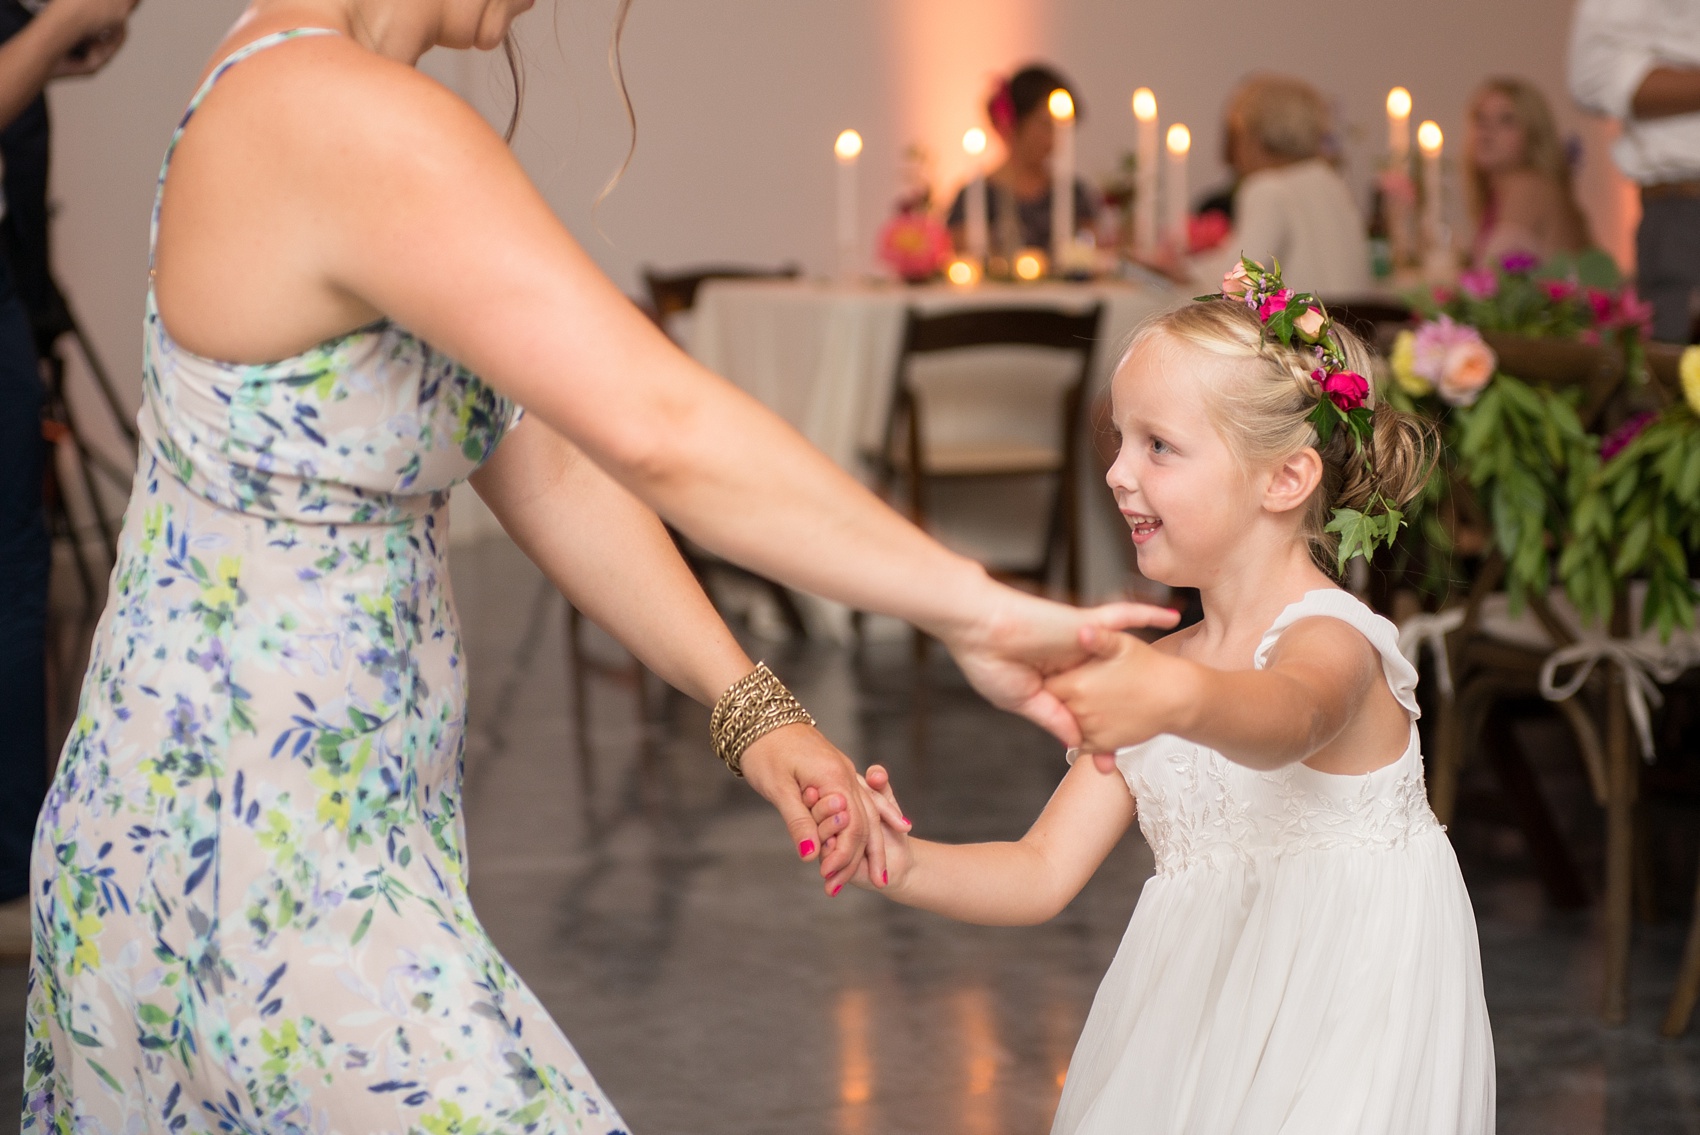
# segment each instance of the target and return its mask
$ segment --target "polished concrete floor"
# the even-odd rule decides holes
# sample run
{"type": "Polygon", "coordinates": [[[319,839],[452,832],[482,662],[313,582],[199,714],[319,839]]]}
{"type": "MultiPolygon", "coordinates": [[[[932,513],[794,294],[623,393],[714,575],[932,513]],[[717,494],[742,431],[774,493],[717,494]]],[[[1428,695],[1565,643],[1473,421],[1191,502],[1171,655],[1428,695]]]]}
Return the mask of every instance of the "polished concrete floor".
{"type": "MultiPolygon", "coordinates": [[[[1046,1132],[1075,1036],[1152,863],[1135,833],[1062,916],[1039,929],[961,927],[852,890],[829,900],[791,850],[774,812],[715,763],[705,744],[707,712],[650,684],[641,713],[629,663],[597,632],[587,632],[589,737],[579,738],[564,653],[564,605],[509,545],[492,541],[457,552],[454,571],[474,685],[466,784],[474,900],[493,937],[576,1042],[637,1135],[1011,1135],[1046,1132]]],[[[1519,835],[1478,774],[1454,830],[1476,903],[1499,1062],[1501,1131],[1521,1135],[1700,1133],[1700,1038],[1667,1043],[1655,1035],[1681,943],[1693,871],[1667,879],[1669,916],[1636,932],[1633,1020],[1615,1031],[1598,1024],[1599,936],[1593,912],[1555,913],[1544,901],[1519,835]]],[[[938,652],[919,683],[905,641],[871,646],[860,659],[824,646],[762,650],[854,757],[891,765],[908,812],[923,833],[952,840],[1016,837],[1034,817],[1063,770],[1059,748],[1036,730],[980,704],[938,652]]],[[[1597,878],[1598,826],[1562,741],[1536,723],[1523,736],[1589,878],[1597,878]]],[[[21,1061],[22,970],[0,970],[0,1108],[15,1107],[21,1061]]]]}

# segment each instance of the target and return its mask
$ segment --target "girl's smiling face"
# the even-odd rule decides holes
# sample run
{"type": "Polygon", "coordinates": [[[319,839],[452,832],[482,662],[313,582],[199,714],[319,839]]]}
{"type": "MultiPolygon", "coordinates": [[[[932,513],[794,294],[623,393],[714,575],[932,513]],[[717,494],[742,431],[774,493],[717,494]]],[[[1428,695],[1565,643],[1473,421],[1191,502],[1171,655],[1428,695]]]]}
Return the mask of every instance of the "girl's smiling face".
{"type": "Polygon", "coordinates": [[[1231,551],[1263,513],[1260,479],[1248,473],[1210,419],[1207,403],[1215,384],[1229,379],[1234,363],[1165,334],[1154,334],[1138,344],[1116,373],[1112,384],[1113,420],[1121,435],[1120,452],[1106,479],[1131,530],[1142,575],[1169,586],[1201,586],[1231,558],[1231,551]]]}

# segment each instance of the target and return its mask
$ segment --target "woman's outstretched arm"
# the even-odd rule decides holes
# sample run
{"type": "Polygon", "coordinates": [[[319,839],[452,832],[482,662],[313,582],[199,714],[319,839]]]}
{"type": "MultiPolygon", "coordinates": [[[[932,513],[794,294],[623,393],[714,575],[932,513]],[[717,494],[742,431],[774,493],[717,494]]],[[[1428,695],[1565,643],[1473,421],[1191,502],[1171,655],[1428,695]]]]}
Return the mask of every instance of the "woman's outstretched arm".
{"type": "Polygon", "coordinates": [[[229,74],[185,136],[172,174],[222,188],[192,201],[208,255],[230,257],[229,243],[255,239],[241,224],[256,212],[272,218],[279,256],[302,267],[268,296],[252,289],[239,301],[219,289],[240,267],[227,261],[189,272],[196,284],[174,283],[173,220],[173,188],[167,187],[160,265],[161,310],[181,343],[202,351],[182,320],[197,317],[209,328],[278,327],[278,310],[342,313],[347,327],[374,313],[386,314],[471,367],[579,447],[631,492],[705,547],[779,581],[856,607],[899,616],[942,638],[986,696],[1073,741],[1073,719],[1043,687],[1043,676],[1083,660],[1076,633],[1088,620],[1123,626],[1171,623],[1172,614],[1127,604],[1088,615],[998,586],[976,563],[948,551],[908,524],[769,411],[680,352],[611,284],[554,216],[497,134],[462,101],[412,68],[381,58],[338,36],[267,51],[229,74]],[[218,153],[200,151],[196,130],[224,139],[218,153]],[[222,209],[231,210],[229,242],[216,240],[222,209]],[[264,121],[264,136],[242,128],[264,121]]]}
{"type": "MultiPolygon", "coordinates": [[[[514,540],[576,607],[615,637],[664,680],[704,704],[710,704],[754,666],[716,612],[655,514],[542,422],[528,417],[504,438],[496,452],[473,477],[473,484],[514,540]]],[[[767,733],[747,750],[742,765],[751,785],[779,811],[803,860],[819,856],[827,890],[834,894],[856,868],[866,848],[871,871],[883,871],[884,855],[873,799],[859,790],[855,765],[815,730],[798,724],[767,733]],[[847,822],[830,853],[822,856],[816,821],[801,802],[803,790],[809,787],[839,794],[848,804],[847,822]]]]}

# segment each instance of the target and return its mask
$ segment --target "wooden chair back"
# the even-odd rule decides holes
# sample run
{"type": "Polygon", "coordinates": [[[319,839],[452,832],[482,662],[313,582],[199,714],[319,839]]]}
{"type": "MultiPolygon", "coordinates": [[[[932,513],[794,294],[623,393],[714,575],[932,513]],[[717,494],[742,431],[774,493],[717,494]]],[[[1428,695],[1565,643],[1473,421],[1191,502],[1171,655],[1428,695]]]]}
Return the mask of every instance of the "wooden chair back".
{"type": "Polygon", "coordinates": [[[911,364],[919,357],[985,347],[1035,347],[1074,356],[1062,391],[1055,450],[1059,457],[1055,474],[1057,479],[1041,561],[1030,567],[1010,569],[1007,574],[1044,584],[1050,577],[1060,549],[1069,597],[1079,595],[1079,530],[1077,490],[1083,395],[1096,352],[1103,314],[1102,303],[1078,313],[1035,307],[981,308],[930,314],[911,308],[907,314],[893,382],[893,395],[882,451],[874,459],[887,489],[900,468],[908,472],[910,516],[919,524],[925,524],[924,490],[927,480],[942,477],[1021,475],[1036,472],[1031,466],[1001,467],[993,464],[947,471],[929,467],[922,400],[911,378],[911,364]]]}
{"type": "Polygon", "coordinates": [[[664,326],[668,318],[693,309],[700,286],[709,280],[726,279],[794,279],[800,277],[800,270],[795,264],[775,268],[721,264],[704,266],[668,273],[645,268],[643,274],[653,317],[664,326]]]}

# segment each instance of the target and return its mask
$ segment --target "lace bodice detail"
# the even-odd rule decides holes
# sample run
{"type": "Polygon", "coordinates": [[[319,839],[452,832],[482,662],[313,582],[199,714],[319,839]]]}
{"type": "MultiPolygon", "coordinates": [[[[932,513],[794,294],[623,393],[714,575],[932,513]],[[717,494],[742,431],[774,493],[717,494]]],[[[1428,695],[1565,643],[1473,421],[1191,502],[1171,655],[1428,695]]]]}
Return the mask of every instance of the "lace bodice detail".
{"type": "Polygon", "coordinates": [[[1297,620],[1315,616],[1338,617],[1363,633],[1379,651],[1390,688],[1413,719],[1406,751],[1394,763],[1366,775],[1344,776],[1318,772],[1300,763],[1272,772],[1260,772],[1232,763],[1216,751],[1168,734],[1117,752],[1117,764],[1137,800],[1140,829],[1155,854],[1158,875],[1171,875],[1202,865],[1224,866],[1260,857],[1347,848],[1392,849],[1440,828],[1428,804],[1416,726],[1415,671],[1398,652],[1396,628],[1345,592],[1319,589],[1284,610],[1259,647],[1254,665],[1262,669],[1281,632],[1297,620]]]}

